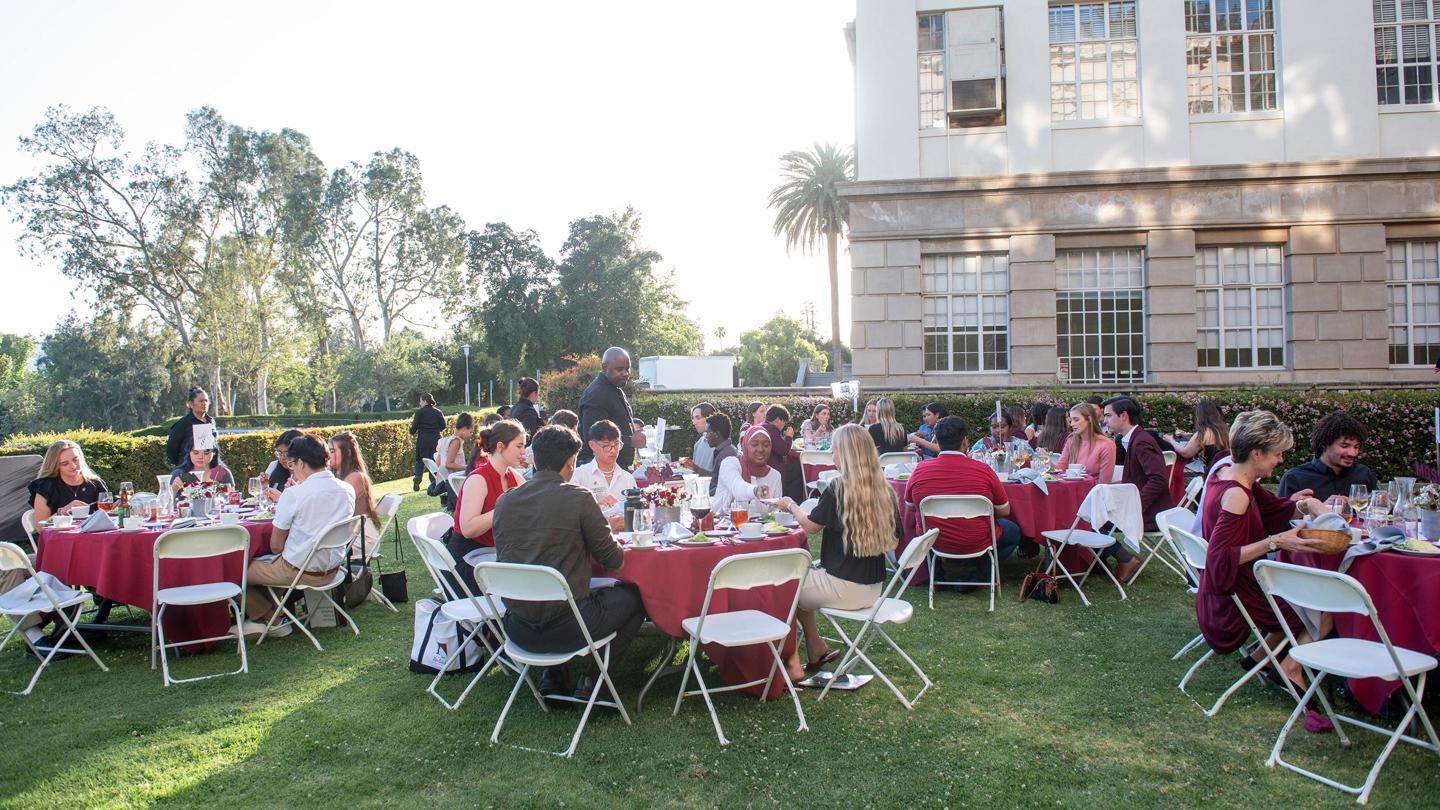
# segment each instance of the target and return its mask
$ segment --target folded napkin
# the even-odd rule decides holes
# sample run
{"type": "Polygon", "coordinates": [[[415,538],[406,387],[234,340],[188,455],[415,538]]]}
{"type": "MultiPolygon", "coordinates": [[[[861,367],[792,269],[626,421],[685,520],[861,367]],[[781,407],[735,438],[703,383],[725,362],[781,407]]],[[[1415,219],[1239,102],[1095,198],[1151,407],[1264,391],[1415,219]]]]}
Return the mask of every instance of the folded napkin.
{"type": "Polygon", "coordinates": [[[184,517],[174,521],[169,525],[168,529],[175,529],[188,528],[203,525],[207,525],[208,521],[202,518],[190,517],[184,517]]]}
{"type": "Polygon", "coordinates": [[[106,512],[98,510],[91,514],[80,527],[80,531],[88,533],[116,531],[119,528],[106,512]]]}
{"type": "Polygon", "coordinates": [[[1042,491],[1044,494],[1048,495],[1048,488],[1044,478],[1044,474],[1037,470],[1032,468],[1023,468],[1013,474],[1011,478],[1015,482],[1032,484],[1042,491]]]}
{"type": "Polygon", "coordinates": [[[913,472],[916,465],[913,463],[895,463],[887,465],[884,469],[884,475],[888,478],[896,478],[902,474],[908,474],[913,472]]]}
{"type": "Polygon", "coordinates": [[[685,528],[676,522],[670,522],[665,525],[660,532],[657,533],[657,540],[664,542],[673,542],[690,539],[696,536],[694,532],[685,528]]]}

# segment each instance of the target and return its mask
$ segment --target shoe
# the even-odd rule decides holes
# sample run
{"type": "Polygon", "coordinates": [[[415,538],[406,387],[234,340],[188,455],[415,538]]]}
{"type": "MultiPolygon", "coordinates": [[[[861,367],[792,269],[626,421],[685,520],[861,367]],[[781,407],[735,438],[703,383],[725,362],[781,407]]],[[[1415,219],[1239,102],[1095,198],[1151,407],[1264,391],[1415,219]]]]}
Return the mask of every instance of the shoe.
{"type": "MultiPolygon", "coordinates": [[[[244,631],[247,637],[258,637],[263,633],[266,626],[264,622],[259,622],[248,620],[244,623],[244,631]]],[[[278,638],[290,635],[294,631],[292,626],[289,622],[271,628],[267,635],[269,638],[278,638]]],[[[235,628],[232,624],[230,631],[233,635],[235,628]]]]}
{"type": "Polygon", "coordinates": [[[1127,584],[1141,565],[1141,561],[1137,558],[1133,558],[1127,562],[1116,564],[1114,571],[1115,577],[1123,584],[1127,584]]]}
{"type": "Polygon", "coordinates": [[[546,668],[541,674],[538,687],[542,697],[548,697],[554,695],[565,695],[573,691],[573,686],[570,679],[568,666],[562,665],[546,668]]]}
{"type": "Polygon", "coordinates": [[[841,656],[842,651],[837,649],[833,649],[826,652],[820,659],[807,662],[805,666],[805,672],[808,674],[821,670],[825,665],[833,662],[841,656]]]}
{"type": "MultiPolygon", "coordinates": [[[[1283,674],[1277,672],[1267,660],[1256,674],[1264,681],[1278,689],[1285,690],[1287,680],[1283,674]]],[[[1247,672],[1261,662],[1248,655],[1244,655],[1238,659],[1238,664],[1242,672],[1247,672]]],[[[1304,687],[1298,687],[1300,692],[1304,691],[1304,687]]]]}
{"type": "Polygon", "coordinates": [[[415,478],[412,482],[412,491],[418,492],[420,487],[420,478],[415,478]]]}
{"type": "MultiPolygon", "coordinates": [[[[597,681],[599,680],[597,675],[587,674],[578,681],[572,694],[575,699],[582,701],[589,701],[592,691],[595,690],[597,681]]],[[[612,693],[608,699],[605,693],[610,690],[605,689],[595,696],[597,701],[604,700],[612,700],[616,699],[612,693]]]]}

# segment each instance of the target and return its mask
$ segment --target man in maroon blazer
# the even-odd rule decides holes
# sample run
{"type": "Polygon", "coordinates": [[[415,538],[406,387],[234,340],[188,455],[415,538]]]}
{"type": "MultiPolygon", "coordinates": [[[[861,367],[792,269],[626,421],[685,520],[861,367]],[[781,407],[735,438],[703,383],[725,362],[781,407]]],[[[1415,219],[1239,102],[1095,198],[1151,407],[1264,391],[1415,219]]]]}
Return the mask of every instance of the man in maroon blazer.
{"type": "MultiPolygon", "coordinates": [[[[1161,448],[1155,438],[1142,428],[1142,413],[1139,404],[1131,398],[1121,397],[1105,404],[1103,414],[1106,427],[1114,438],[1126,447],[1121,482],[1134,484],[1138,488],[1146,532],[1156,530],[1155,515],[1173,506],[1167,470],[1161,448]]],[[[1116,560],[1115,574],[1123,581],[1127,580],[1139,566],[1140,560],[1132,556],[1119,542],[1114,547],[1116,560]]]]}

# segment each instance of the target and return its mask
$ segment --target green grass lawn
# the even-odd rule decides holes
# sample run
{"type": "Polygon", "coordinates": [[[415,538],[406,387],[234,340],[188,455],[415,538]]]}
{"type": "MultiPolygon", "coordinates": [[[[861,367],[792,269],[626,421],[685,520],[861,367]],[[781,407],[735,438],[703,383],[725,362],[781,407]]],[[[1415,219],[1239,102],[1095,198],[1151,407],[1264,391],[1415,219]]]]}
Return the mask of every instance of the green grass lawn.
{"type": "MultiPolygon", "coordinates": [[[[513,681],[498,671],[486,677],[459,712],[448,712],[424,692],[429,677],[407,671],[414,609],[407,603],[397,615],[372,602],[358,609],[359,638],[343,628],[316,631],[326,651],[317,653],[299,633],[251,648],[249,675],[163,688],[140,636],[122,636],[99,649],[112,671],[103,674],[84,658],[53,664],[30,697],[0,696],[0,806],[423,806],[736,806],[785,804],[795,806],[1351,806],[1353,799],[1300,776],[1263,765],[1278,728],[1293,705],[1284,693],[1254,684],[1239,693],[1211,720],[1175,686],[1189,661],[1171,662],[1168,657],[1196,632],[1191,602],[1176,579],[1148,570],[1129,602],[1121,604],[1109,583],[1092,583],[1096,606],[1086,609],[1067,591],[1058,607],[1015,601],[1025,560],[1006,565],[1003,598],[990,615],[983,594],[938,594],[934,612],[915,591],[916,618],[893,634],[937,683],[908,713],[878,681],[855,693],[801,693],[811,731],[798,734],[789,700],[766,704],[730,693],[717,700],[731,746],[719,746],[701,700],[687,700],[677,718],[669,714],[679,676],[661,681],[643,712],[634,713],[634,699],[664,647],[657,637],[638,638],[616,676],[636,724],[627,728],[613,711],[596,710],[573,761],[488,743],[489,732],[513,681]]],[[[1377,806],[1426,806],[1440,789],[1440,757],[1402,744],[1386,767],[1370,801],[1377,806]]],[[[1351,783],[1359,783],[1379,748],[1378,737],[1356,729],[1353,749],[1342,749],[1333,734],[1294,736],[1291,758],[1351,783]]],[[[546,714],[522,693],[505,727],[505,740],[562,750],[580,713],[560,708],[546,714]]],[[[1238,673],[1230,656],[1203,667],[1191,690],[1211,701],[1238,673]]],[[[436,507],[436,499],[409,493],[408,480],[377,488],[406,494],[399,522],[436,507]]],[[[31,662],[9,648],[0,657],[0,682],[14,689],[31,662]]],[[[186,658],[177,675],[234,666],[233,656],[186,658]]],[[[406,540],[411,598],[428,592],[428,579],[406,540]]],[[[903,663],[881,654],[890,674],[904,676],[903,663]]],[[[470,675],[455,675],[445,686],[452,697],[470,675]]]]}

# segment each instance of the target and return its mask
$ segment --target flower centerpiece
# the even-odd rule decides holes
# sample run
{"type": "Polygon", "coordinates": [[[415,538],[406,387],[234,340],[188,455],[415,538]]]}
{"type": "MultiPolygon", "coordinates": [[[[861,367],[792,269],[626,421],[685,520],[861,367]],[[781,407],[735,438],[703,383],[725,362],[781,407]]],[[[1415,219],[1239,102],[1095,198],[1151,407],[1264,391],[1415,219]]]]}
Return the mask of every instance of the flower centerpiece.
{"type": "Polygon", "coordinates": [[[227,489],[226,485],[210,481],[184,485],[181,489],[181,498],[190,503],[192,516],[200,517],[207,516],[213,511],[218,511],[218,500],[223,497],[227,489]]]}
{"type": "Polygon", "coordinates": [[[690,494],[682,482],[652,484],[641,490],[641,499],[646,506],[652,509],[654,516],[654,524],[657,530],[669,523],[683,523],[685,514],[690,498],[690,494]]]}
{"type": "Polygon", "coordinates": [[[1417,493],[1412,500],[1412,504],[1420,510],[1420,529],[1425,538],[1433,540],[1440,539],[1440,484],[1428,483],[1419,488],[1417,493]]]}

